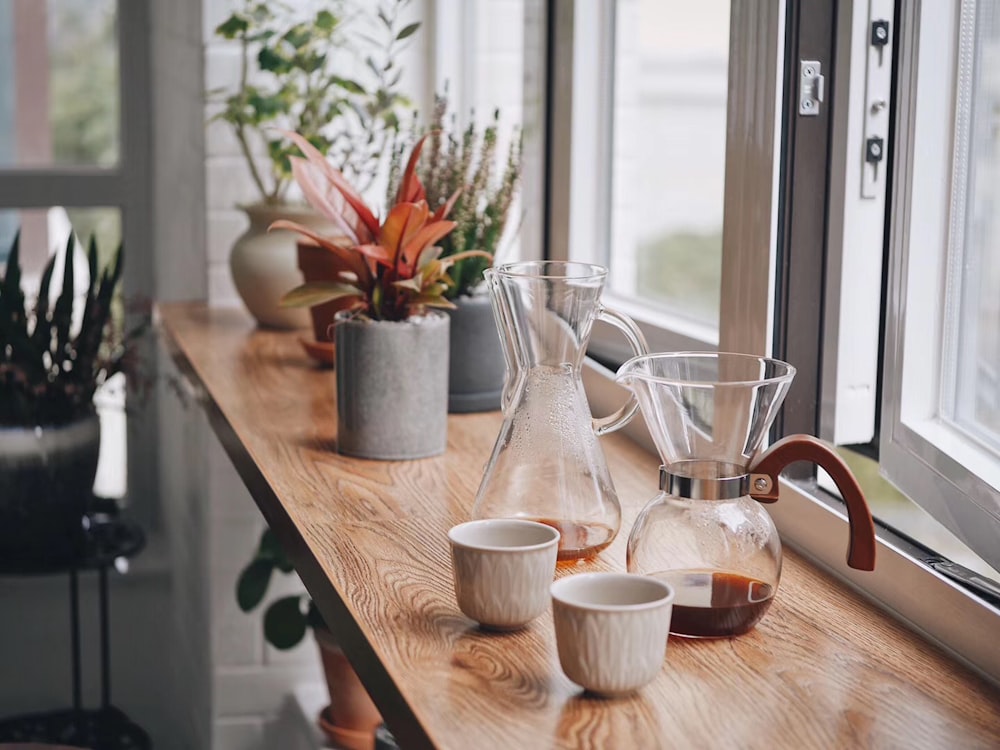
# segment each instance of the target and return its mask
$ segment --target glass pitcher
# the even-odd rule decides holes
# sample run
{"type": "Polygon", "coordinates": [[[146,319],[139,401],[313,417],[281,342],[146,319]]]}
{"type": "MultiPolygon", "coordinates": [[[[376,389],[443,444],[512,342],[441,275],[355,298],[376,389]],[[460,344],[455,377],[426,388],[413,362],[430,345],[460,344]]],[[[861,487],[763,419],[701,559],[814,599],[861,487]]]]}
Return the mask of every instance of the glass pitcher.
{"type": "Polygon", "coordinates": [[[848,565],[865,571],[874,569],[875,543],[873,520],[862,493],[847,465],[827,446],[810,435],[789,435],[757,455],[795,375],[793,366],[777,360],[739,354],[686,352],[643,356],[631,359],[618,370],[617,381],[637,394],[643,415],[661,458],[660,493],[647,503],[632,528],[627,549],[627,570],[662,578],[676,589],[670,632],[688,637],[720,637],[746,633],[764,616],[778,587],[781,569],[781,543],[773,522],[761,504],[778,500],[778,476],[786,465],[800,460],[818,464],[832,476],[846,501],[851,529],[848,565]]]}
{"type": "Polygon", "coordinates": [[[607,268],[579,262],[531,261],[503,265],[485,272],[507,368],[501,406],[505,418],[476,497],[472,518],[526,518],[552,525],[561,532],[558,559],[564,563],[593,557],[613,541],[622,522],[620,505],[597,437],[621,428],[635,415],[638,405],[634,395],[614,414],[594,420],[584,391],[581,370],[594,320],[604,320],[622,330],[637,355],[648,351],[643,335],[631,319],[600,304],[607,268]]]}

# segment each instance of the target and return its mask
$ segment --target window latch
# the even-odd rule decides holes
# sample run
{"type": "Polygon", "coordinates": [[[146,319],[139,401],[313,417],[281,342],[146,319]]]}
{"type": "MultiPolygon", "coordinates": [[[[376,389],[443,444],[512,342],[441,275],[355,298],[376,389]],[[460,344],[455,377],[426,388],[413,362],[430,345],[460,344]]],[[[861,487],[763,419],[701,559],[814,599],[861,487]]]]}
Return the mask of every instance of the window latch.
{"type": "Polygon", "coordinates": [[[821,72],[821,62],[813,60],[800,60],[799,109],[799,115],[806,116],[817,116],[820,112],[820,104],[824,101],[825,79],[821,72]]]}
{"type": "Polygon", "coordinates": [[[892,25],[893,21],[893,0],[871,0],[868,11],[867,53],[865,57],[865,107],[861,114],[863,126],[863,160],[861,166],[861,184],[860,195],[862,199],[875,200],[884,194],[887,170],[883,164],[888,146],[891,92],[891,66],[893,48],[892,25]]]}

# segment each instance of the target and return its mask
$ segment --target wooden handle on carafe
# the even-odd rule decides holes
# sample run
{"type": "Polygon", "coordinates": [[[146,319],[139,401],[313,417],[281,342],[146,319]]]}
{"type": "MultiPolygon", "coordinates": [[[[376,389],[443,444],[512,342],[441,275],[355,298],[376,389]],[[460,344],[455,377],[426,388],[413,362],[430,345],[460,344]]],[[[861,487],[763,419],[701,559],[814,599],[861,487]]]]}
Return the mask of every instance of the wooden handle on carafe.
{"type": "Polygon", "coordinates": [[[861,488],[849,467],[835,451],[814,436],[798,434],[783,438],[768,448],[751,467],[751,497],[761,502],[770,503],[778,500],[779,474],[789,465],[798,461],[806,461],[820,466],[832,477],[846,504],[850,529],[850,536],[847,563],[852,568],[869,571],[875,569],[876,545],[873,519],[861,488]],[[762,491],[754,491],[760,474],[770,480],[762,491]]]}

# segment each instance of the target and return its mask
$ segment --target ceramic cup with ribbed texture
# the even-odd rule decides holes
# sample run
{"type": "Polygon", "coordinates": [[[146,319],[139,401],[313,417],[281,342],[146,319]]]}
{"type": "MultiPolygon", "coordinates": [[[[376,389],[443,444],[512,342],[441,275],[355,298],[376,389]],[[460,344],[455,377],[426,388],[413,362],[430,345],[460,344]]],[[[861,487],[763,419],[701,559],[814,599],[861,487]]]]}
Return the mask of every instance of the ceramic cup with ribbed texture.
{"type": "Polygon", "coordinates": [[[549,602],[549,590],[555,571],[560,533],[552,527],[532,521],[512,519],[485,519],[460,524],[449,531],[456,596],[460,611],[486,628],[504,630],[522,627],[545,611],[549,602]]]}
{"type": "Polygon", "coordinates": [[[568,677],[592,693],[609,696],[628,694],[648,683],[659,673],[665,656],[674,596],[672,586],[653,578],[627,573],[590,573],[567,576],[552,584],[551,591],[557,646],[561,667],[568,677]]]}

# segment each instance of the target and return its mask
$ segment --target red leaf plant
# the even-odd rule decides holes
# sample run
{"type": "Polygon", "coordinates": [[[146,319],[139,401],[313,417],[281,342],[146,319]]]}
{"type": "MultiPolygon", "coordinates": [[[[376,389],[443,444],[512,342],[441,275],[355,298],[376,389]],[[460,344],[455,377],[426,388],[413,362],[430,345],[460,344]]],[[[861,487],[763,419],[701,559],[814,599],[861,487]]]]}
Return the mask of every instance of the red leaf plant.
{"type": "Polygon", "coordinates": [[[337,226],[341,235],[328,238],[292,221],[278,220],[271,227],[296,231],[308,242],[324,248],[338,256],[347,268],[335,280],[306,283],[288,292],[281,301],[284,306],[312,306],[336,299],[354,298],[349,309],[377,320],[401,320],[426,313],[428,308],[451,308],[455,306],[443,295],[454,284],[447,271],[458,261],[473,256],[492,257],[483,251],[471,251],[441,258],[441,248],[436,246],[456,225],[446,217],[458,196],[458,191],[434,213],[430,212],[424,188],[416,174],[416,168],[426,135],[415,145],[401,180],[394,204],[381,224],[341,172],[331,165],[319,151],[299,134],[287,133],[305,156],[291,158],[293,176],[310,205],[337,226]]]}

